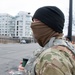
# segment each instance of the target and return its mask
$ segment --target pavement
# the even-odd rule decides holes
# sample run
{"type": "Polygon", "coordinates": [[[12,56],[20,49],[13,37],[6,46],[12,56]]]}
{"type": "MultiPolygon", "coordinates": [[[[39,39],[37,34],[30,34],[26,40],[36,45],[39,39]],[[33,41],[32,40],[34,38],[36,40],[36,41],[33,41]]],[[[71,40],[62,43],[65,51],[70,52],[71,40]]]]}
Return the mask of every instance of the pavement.
{"type": "Polygon", "coordinates": [[[33,51],[41,47],[36,43],[23,44],[15,43],[9,43],[7,44],[0,44],[0,75],[11,75],[8,73],[12,70],[17,70],[21,60],[24,58],[28,58],[32,55],[33,51]]]}

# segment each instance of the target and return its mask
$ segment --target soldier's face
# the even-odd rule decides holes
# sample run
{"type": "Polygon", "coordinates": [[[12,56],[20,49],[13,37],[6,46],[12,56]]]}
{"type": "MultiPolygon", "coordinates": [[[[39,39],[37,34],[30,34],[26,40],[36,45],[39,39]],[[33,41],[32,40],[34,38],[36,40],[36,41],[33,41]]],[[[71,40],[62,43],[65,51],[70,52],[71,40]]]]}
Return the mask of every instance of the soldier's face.
{"type": "Polygon", "coordinates": [[[33,19],[33,22],[41,22],[37,19],[33,19]]]}

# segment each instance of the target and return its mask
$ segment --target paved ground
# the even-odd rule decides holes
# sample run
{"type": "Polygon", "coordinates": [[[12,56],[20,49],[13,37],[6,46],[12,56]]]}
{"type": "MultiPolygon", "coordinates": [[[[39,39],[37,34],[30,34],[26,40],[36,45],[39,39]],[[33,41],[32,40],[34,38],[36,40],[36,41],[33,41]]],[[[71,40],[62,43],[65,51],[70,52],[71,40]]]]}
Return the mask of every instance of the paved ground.
{"type": "Polygon", "coordinates": [[[19,62],[23,59],[21,58],[29,58],[32,54],[33,50],[35,50],[39,48],[39,45],[36,43],[32,43],[28,44],[0,44],[0,75],[11,75],[8,73],[9,71],[15,69],[13,70],[17,70],[18,64],[19,66],[19,62]]]}

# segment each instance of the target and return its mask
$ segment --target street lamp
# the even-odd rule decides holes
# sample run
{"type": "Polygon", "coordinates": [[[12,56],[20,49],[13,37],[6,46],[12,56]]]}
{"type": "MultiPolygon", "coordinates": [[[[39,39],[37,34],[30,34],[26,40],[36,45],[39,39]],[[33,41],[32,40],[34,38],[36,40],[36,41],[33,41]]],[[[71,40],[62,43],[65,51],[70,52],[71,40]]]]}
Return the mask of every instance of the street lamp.
{"type": "Polygon", "coordinates": [[[68,29],[68,33],[67,37],[71,42],[72,40],[72,0],[70,0],[69,3],[69,22],[68,29]]]}

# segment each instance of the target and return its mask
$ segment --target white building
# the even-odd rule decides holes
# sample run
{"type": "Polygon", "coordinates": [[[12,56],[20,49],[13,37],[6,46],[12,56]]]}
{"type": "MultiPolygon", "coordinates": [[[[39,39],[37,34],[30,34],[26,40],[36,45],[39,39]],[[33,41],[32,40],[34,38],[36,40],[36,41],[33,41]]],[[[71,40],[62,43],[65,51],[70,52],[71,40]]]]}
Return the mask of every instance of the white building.
{"type": "Polygon", "coordinates": [[[0,14],[0,35],[3,36],[10,36],[10,29],[12,25],[11,22],[13,17],[11,15],[3,13],[4,14],[0,14]]]}
{"type": "Polygon", "coordinates": [[[19,12],[17,16],[14,17],[8,14],[0,14],[0,36],[5,36],[14,37],[23,38],[27,37],[31,37],[31,31],[30,27],[31,23],[31,17],[30,13],[26,12],[19,12]]]}
{"type": "Polygon", "coordinates": [[[31,31],[30,27],[31,23],[31,17],[30,13],[26,12],[19,12],[17,16],[15,18],[15,37],[21,37],[19,38],[24,37],[31,37],[31,31]]]}

